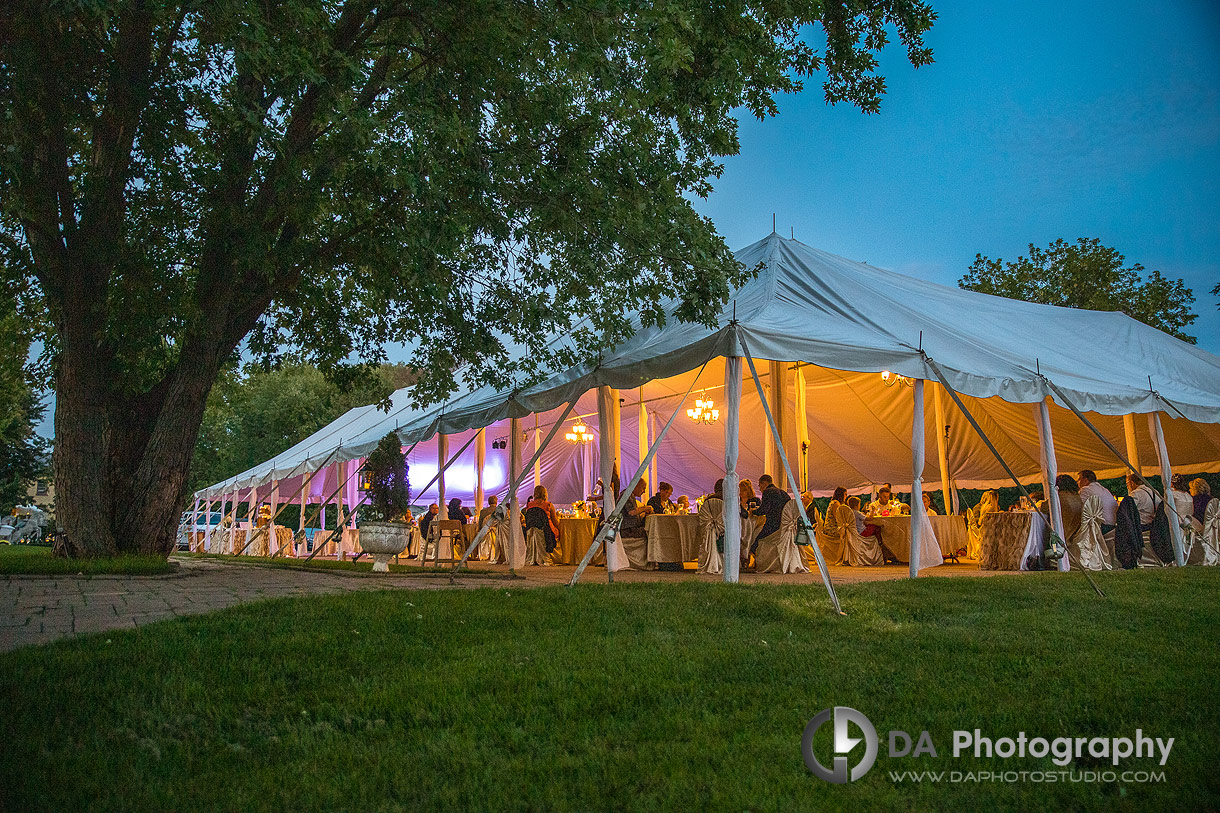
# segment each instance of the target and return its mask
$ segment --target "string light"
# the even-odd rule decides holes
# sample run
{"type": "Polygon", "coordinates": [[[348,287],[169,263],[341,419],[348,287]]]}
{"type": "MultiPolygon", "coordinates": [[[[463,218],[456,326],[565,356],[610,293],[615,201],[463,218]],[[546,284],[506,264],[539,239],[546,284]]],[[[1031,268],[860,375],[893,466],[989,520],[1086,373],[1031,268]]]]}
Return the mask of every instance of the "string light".
{"type": "Polygon", "coordinates": [[[899,374],[885,370],[881,372],[881,377],[886,386],[893,386],[900,383],[913,388],[913,379],[907,377],[899,374]]]}

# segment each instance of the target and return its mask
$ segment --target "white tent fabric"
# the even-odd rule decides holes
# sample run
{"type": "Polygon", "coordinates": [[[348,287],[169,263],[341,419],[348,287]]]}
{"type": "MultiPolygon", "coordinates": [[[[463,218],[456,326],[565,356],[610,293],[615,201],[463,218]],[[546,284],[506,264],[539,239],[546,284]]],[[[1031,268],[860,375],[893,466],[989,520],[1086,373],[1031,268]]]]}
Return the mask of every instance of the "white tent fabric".
{"type": "MultiPolygon", "coordinates": [[[[406,445],[421,441],[411,457],[413,483],[425,483],[436,471],[436,432],[451,434],[449,449],[457,451],[474,430],[486,426],[488,442],[508,434],[508,418],[537,413],[544,433],[570,398],[579,397],[575,413],[597,434],[596,385],[618,387],[622,398],[622,476],[638,466],[639,402],[662,423],[676,409],[697,371],[707,364],[690,397],[723,397],[723,356],[748,350],[756,359],[799,364],[804,392],[786,391],[782,432],[793,469],[803,455],[811,492],[825,495],[838,485],[862,492],[883,481],[901,488],[910,481],[911,393],[900,379],[877,375],[881,370],[927,380],[926,415],[938,385],[921,349],[938,365],[1010,465],[1025,482],[1040,480],[1036,404],[1047,397],[1060,470],[1093,469],[1102,477],[1122,474],[1123,466],[1057,398],[1038,374],[1045,375],[1121,450],[1124,440],[1122,414],[1160,411],[1173,470],[1187,473],[1220,468],[1220,359],[1119,313],[1092,312],[1031,304],[941,286],[838,257],[773,234],[737,253],[739,261],[760,273],[731,296],[714,327],[675,322],[639,330],[633,338],[593,360],[511,393],[484,387],[428,409],[411,409],[407,391],[395,392],[388,414],[372,406],[356,408],[270,461],[198,493],[207,498],[280,479],[282,500],[299,493],[303,474],[327,463],[360,458],[387,432],[397,430],[406,445]],[[808,430],[807,449],[798,440],[796,406],[803,402],[808,430]]],[[[661,474],[681,494],[706,494],[723,471],[723,426],[690,423],[682,414],[660,448],[661,474]]],[[[959,488],[1002,486],[1008,478],[945,394],[949,476],[959,488]]],[[[557,503],[583,498],[582,451],[559,436],[542,458],[542,479],[557,503]]],[[[742,404],[740,473],[752,479],[762,472],[766,419],[751,380],[746,379],[742,404]]],[[[474,497],[474,450],[472,446],[446,475],[446,496],[474,497]]],[[[487,449],[486,492],[505,495],[508,451],[487,449]]],[[[1151,437],[1137,438],[1142,462],[1157,460],[1151,437]]],[[[311,483],[311,494],[335,488],[330,474],[311,483]]],[[[926,425],[926,446],[931,449],[943,427],[926,425]]],[[[935,455],[923,481],[940,482],[935,455]]],[[[521,443],[524,459],[533,453],[532,440],[521,443]]],[[[526,476],[522,491],[533,487],[533,476],[526,476]]],[[[600,467],[594,447],[592,470],[600,467]]]]}

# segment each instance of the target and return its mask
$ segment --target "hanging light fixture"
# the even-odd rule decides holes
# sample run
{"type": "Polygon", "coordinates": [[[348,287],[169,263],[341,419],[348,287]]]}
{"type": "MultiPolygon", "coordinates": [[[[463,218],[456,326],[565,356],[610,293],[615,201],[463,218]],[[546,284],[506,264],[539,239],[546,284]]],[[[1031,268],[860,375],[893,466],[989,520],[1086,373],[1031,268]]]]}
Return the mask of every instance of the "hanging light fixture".
{"type": "Polygon", "coordinates": [[[884,369],[881,373],[881,377],[886,386],[893,386],[900,383],[913,388],[913,379],[884,369]]]}
{"type": "Polygon", "coordinates": [[[371,492],[373,485],[373,476],[371,471],[367,467],[362,469],[361,468],[359,479],[359,490],[365,492],[371,492]]]}
{"type": "Polygon", "coordinates": [[[719,410],[714,407],[714,401],[711,399],[697,399],[695,407],[687,409],[687,414],[690,419],[696,423],[711,424],[717,421],[719,417],[719,410]]]}
{"type": "Polygon", "coordinates": [[[584,424],[583,419],[578,419],[570,431],[566,433],[565,438],[570,442],[578,444],[583,444],[591,442],[594,438],[593,434],[589,431],[588,427],[584,424]]]}

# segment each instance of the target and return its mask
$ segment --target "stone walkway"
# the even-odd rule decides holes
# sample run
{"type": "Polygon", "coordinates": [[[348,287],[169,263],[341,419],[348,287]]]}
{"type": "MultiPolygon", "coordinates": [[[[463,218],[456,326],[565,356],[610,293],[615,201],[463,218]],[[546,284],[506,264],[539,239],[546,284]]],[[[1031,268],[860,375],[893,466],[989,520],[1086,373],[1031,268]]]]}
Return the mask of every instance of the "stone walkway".
{"type": "MultiPolygon", "coordinates": [[[[452,585],[446,578],[390,574],[382,576],[338,571],[287,569],[211,559],[175,557],[181,566],[181,573],[157,577],[90,576],[0,577],[0,652],[81,634],[137,627],[172,617],[204,613],[247,602],[280,597],[385,589],[432,589],[471,588],[501,585],[507,583],[491,576],[460,578],[452,585]]],[[[907,568],[894,566],[881,568],[830,568],[835,584],[906,578],[907,568]]],[[[574,567],[527,567],[511,583],[514,589],[567,583],[574,567]]],[[[616,583],[689,580],[720,581],[723,577],[693,573],[623,571],[614,575],[616,583]]],[[[742,573],[742,583],[807,584],[821,588],[817,573],[793,575],[742,573]]],[[[923,572],[936,577],[989,575],[972,565],[947,565],[923,572]]],[[[606,583],[606,573],[603,568],[589,568],[581,583],[606,583]]],[[[475,562],[474,567],[508,576],[506,566],[490,566],[475,562]]]]}

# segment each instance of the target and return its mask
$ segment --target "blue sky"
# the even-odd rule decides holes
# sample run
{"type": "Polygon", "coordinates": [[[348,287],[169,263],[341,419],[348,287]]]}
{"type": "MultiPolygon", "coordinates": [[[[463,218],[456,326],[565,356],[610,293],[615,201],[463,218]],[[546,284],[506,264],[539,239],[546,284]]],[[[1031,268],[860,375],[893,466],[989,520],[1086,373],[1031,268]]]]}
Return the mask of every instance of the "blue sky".
{"type": "Polygon", "coordinates": [[[935,52],[935,63],[915,71],[900,48],[888,47],[881,60],[889,89],[879,114],[868,117],[851,106],[826,107],[816,76],[803,93],[782,98],[778,118],[741,121],[741,153],[729,160],[712,196],[696,203],[736,250],[769,233],[773,211],[781,233],[843,256],[951,285],[963,275],[977,253],[1011,259],[1059,238],[1095,237],[1146,267],[1183,280],[1195,290],[1198,319],[1188,330],[1208,350],[1220,354],[1220,315],[1210,289],[1220,281],[1220,2],[974,2],[931,0],[940,17],[926,40],[935,52]]]}

